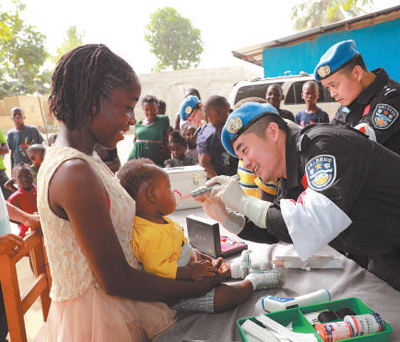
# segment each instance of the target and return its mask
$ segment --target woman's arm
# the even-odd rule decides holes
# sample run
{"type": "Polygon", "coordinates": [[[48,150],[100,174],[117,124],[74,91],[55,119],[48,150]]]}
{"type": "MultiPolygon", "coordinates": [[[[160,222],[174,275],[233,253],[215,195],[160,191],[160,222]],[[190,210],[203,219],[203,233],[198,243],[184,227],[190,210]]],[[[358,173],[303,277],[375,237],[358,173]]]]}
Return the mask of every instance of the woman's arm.
{"type": "Polygon", "coordinates": [[[49,185],[49,200],[51,208],[57,215],[70,221],[71,227],[83,252],[86,257],[93,272],[100,285],[108,294],[131,299],[149,301],[163,301],[202,295],[218,284],[222,280],[219,274],[214,277],[209,277],[197,282],[189,282],[173,280],[159,277],[149,273],[133,269],[127,262],[119,241],[115,233],[110,216],[105,190],[97,175],[85,161],[77,159],[68,161],[61,165],[55,173],[49,185]]]}
{"type": "Polygon", "coordinates": [[[40,227],[40,218],[38,214],[29,214],[25,212],[8,202],[6,202],[7,209],[9,216],[12,221],[15,221],[23,224],[28,227],[30,227],[33,229],[40,227]]]}

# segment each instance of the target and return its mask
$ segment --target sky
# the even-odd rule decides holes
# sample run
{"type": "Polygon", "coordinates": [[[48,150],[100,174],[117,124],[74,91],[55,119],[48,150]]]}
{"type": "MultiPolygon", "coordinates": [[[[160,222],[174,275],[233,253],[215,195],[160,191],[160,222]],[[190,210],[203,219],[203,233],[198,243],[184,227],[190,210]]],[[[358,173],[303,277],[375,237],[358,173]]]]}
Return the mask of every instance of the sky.
{"type": "MultiPolygon", "coordinates": [[[[200,1],[180,0],[141,0],[111,0],[107,1],[79,0],[24,0],[27,6],[21,15],[28,25],[35,26],[37,30],[47,36],[47,51],[53,55],[66,37],[66,31],[71,26],[77,26],[78,32],[84,33],[83,43],[102,43],[129,62],[138,74],[150,73],[156,61],[155,57],[150,52],[150,46],[145,42],[144,37],[145,28],[149,21],[150,14],[166,6],[175,8],[181,16],[190,19],[194,27],[200,29],[204,47],[199,68],[215,68],[237,66],[245,66],[262,77],[262,68],[243,61],[233,56],[232,51],[242,48],[267,42],[293,34],[290,13],[291,7],[305,0],[254,0],[246,1],[224,0],[204,0],[200,1]]],[[[375,0],[376,4],[371,11],[382,9],[400,4],[400,0],[375,0]]],[[[1,10],[10,8],[12,0],[0,0],[1,10]]]]}

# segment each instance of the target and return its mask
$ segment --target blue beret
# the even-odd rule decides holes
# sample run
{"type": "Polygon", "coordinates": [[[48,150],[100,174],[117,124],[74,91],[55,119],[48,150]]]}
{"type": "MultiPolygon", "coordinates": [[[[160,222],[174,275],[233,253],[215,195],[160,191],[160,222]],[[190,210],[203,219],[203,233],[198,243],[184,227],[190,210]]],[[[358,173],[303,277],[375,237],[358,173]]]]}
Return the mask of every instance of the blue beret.
{"type": "Polygon", "coordinates": [[[182,120],[187,120],[187,119],[192,113],[195,107],[201,102],[198,97],[191,95],[187,97],[186,97],[182,103],[181,105],[180,112],[180,116],[182,120]]]}
{"type": "Polygon", "coordinates": [[[314,71],[314,76],[315,80],[320,81],[338,71],[342,68],[354,57],[359,54],[355,49],[355,44],[354,40],[346,40],[348,41],[343,41],[331,46],[321,58],[319,62],[314,71]]]}
{"type": "Polygon", "coordinates": [[[279,115],[279,112],[274,107],[267,103],[247,102],[239,108],[230,114],[222,130],[221,137],[222,143],[227,152],[233,156],[237,158],[232,146],[232,142],[234,142],[240,134],[241,134],[256,121],[263,116],[265,116],[261,114],[270,114],[270,113],[279,115]]]}

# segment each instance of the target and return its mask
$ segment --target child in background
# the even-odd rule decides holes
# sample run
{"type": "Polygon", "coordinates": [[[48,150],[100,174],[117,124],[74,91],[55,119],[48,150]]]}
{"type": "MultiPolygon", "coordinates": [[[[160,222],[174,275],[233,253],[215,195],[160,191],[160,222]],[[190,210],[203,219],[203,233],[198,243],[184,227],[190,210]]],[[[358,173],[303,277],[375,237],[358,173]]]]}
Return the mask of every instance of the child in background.
{"type": "Polygon", "coordinates": [[[187,150],[185,151],[185,155],[190,158],[193,158],[196,162],[197,165],[198,161],[198,156],[197,145],[196,140],[197,142],[197,136],[198,128],[195,126],[191,124],[186,124],[183,130],[183,137],[186,139],[187,143],[187,150]]]}
{"type": "Polygon", "coordinates": [[[164,162],[164,167],[174,167],[194,165],[196,164],[196,160],[192,158],[186,156],[185,153],[187,149],[187,143],[184,137],[181,135],[179,130],[175,130],[170,133],[169,139],[169,148],[171,152],[172,157],[164,162]]]}
{"type": "Polygon", "coordinates": [[[310,124],[324,122],[329,123],[329,118],[328,114],[316,105],[317,101],[319,97],[319,87],[316,81],[308,81],[304,83],[302,89],[302,93],[301,95],[304,100],[306,104],[306,109],[296,114],[295,118],[295,122],[299,125],[303,127],[310,124]]]}
{"type": "Polygon", "coordinates": [[[285,280],[283,272],[275,270],[253,273],[249,266],[248,253],[242,253],[242,260],[230,267],[220,258],[214,260],[199,253],[195,253],[189,244],[180,225],[166,216],[170,214],[175,210],[176,202],[174,194],[171,190],[169,176],[164,170],[145,159],[130,160],[123,165],[117,175],[121,184],[136,202],[136,215],[134,229],[133,247],[135,255],[142,264],[145,271],[159,275],[167,278],[194,281],[220,272],[231,278],[245,278],[241,281],[229,284],[220,284],[203,297],[181,300],[173,303],[172,308],[177,310],[188,311],[218,312],[228,310],[246,301],[255,290],[282,286],[285,280]],[[196,260],[198,256],[202,260],[196,260]]]}
{"type": "Polygon", "coordinates": [[[38,129],[34,126],[25,124],[25,117],[24,110],[19,107],[14,107],[11,111],[11,118],[14,123],[15,127],[8,132],[7,138],[7,142],[11,153],[10,154],[11,167],[13,168],[16,164],[22,162],[29,163],[29,158],[27,154],[27,148],[32,145],[37,143],[41,144],[44,140],[38,129]]]}
{"type": "Polygon", "coordinates": [[[164,100],[160,99],[158,101],[158,114],[161,115],[166,115],[166,102],[164,100]]]}
{"type": "Polygon", "coordinates": [[[294,118],[293,113],[287,110],[283,109],[280,108],[281,101],[283,101],[285,97],[283,91],[282,87],[278,84],[273,84],[268,87],[266,95],[266,99],[268,103],[278,110],[279,113],[282,118],[287,119],[294,122],[294,118]]]}
{"type": "MultiPolygon", "coordinates": [[[[37,191],[36,186],[33,185],[33,176],[31,167],[28,165],[23,163],[19,163],[14,167],[12,171],[12,175],[16,182],[18,186],[17,191],[12,194],[7,201],[8,202],[25,212],[29,214],[32,214],[38,211],[37,204],[37,191]]],[[[28,227],[21,223],[19,226],[19,236],[24,238],[28,230],[28,227]]]]}
{"type": "Polygon", "coordinates": [[[221,141],[221,131],[230,113],[230,105],[225,97],[218,95],[211,95],[204,104],[204,111],[208,124],[202,126],[198,134],[197,141],[197,147],[199,155],[199,164],[206,169],[208,179],[219,175],[226,175],[231,176],[237,173],[238,159],[231,157],[229,154],[224,148],[221,141]]]}
{"type": "MultiPolygon", "coordinates": [[[[44,157],[46,149],[44,145],[40,144],[34,144],[28,148],[27,151],[28,156],[31,162],[30,166],[32,171],[33,181],[33,185],[37,186],[37,175],[41,164],[42,164],[44,157]]],[[[6,188],[14,193],[19,189],[15,186],[16,180],[14,177],[11,177],[4,185],[6,188]]]]}
{"type": "Polygon", "coordinates": [[[34,144],[29,147],[27,151],[28,156],[31,162],[31,170],[32,168],[34,178],[33,185],[36,185],[37,181],[37,175],[39,171],[39,169],[44,159],[46,148],[44,145],[40,144],[34,144]]]}

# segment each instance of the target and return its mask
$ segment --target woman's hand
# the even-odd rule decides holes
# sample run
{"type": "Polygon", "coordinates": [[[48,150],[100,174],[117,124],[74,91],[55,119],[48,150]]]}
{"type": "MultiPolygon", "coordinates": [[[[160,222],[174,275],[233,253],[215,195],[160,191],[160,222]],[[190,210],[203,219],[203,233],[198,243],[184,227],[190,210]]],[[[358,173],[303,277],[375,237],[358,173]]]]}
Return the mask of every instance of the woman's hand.
{"type": "Polygon", "coordinates": [[[25,244],[23,238],[13,234],[7,234],[0,236],[0,254],[7,254],[11,256],[12,256],[18,252],[25,244]]]}

